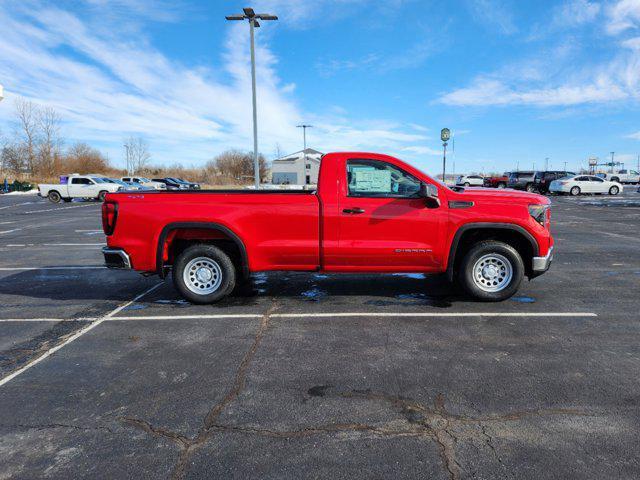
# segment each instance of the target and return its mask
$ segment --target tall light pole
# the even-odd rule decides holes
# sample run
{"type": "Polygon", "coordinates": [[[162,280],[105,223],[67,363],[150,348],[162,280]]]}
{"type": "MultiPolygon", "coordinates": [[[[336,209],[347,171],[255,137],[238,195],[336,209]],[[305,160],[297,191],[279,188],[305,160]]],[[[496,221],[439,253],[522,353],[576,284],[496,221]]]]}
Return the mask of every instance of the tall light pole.
{"type": "Polygon", "coordinates": [[[260,27],[258,20],[278,20],[277,16],[269,14],[256,14],[252,8],[243,8],[243,14],[230,15],[224,18],[231,21],[248,20],[250,28],[250,41],[251,63],[252,89],[253,113],[254,156],[254,166],[255,188],[258,189],[260,185],[260,175],[258,153],[257,120],[256,89],[255,57],[254,36],[254,29],[260,27]]]}
{"type": "Polygon", "coordinates": [[[545,160],[545,171],[548,171],[549,169],[549,157],[546,157],[545,160]]]}
{"type": "Polygon", "coordinates": [[[4,97],[3,87],[0,83],[0,101],[2,101],[4,97]]]}
{"type": "Polygon", "coordinates": [[[610,172],[613,173],[614,169],[614,158],[615,152],[612,151],[611,154],[611,167],[610,172]]]}
{"type": "Polygon", "coordinates": [[[307,158],[306,147],[306,129],[309,128],[313,128],[313,126],[312,125],[304,124],[300,124],[302,125],[297,125],[297,128],[302,128],[303,130],[303,148],[304,166],[305,182],[306,184],[307,168],[307,158]]]}

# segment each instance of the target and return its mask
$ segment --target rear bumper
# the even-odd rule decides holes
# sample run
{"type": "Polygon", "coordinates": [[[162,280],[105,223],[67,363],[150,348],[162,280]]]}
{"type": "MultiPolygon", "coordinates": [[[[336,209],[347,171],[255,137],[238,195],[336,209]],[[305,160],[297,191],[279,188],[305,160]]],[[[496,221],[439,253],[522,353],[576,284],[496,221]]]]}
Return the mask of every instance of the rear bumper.
{"type": "Polygon", "coordinates": [[[132,268],[129,256],[123,249],[104,247],[102,250],[104,257],[105,261],[105,265],[109,268],[118,269],[130,269],[132,268]]]}
{"type": "Polygon", "coordinates": [[[540,275],[548,270],[553,259],[553,252],[554,248],[552,245],[549,250],[546,256],[542,257],[533,257],[532,262],[532,269],[533,277],[540,275]]]}

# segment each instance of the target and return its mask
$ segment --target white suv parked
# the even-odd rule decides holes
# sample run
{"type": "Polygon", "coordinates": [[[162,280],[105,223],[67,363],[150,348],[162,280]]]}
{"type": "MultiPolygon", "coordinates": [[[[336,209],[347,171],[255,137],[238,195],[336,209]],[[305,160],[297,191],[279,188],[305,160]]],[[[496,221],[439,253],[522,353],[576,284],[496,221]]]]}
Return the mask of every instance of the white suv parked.
{"type": "Polygon", "coordinates": [[[473,186],[480,186],[480,187],[484,186],[484,177],[477,175],[464,175],[459,177],[456,181],[456,186],[466,186],[464,187],[473,186]]]}

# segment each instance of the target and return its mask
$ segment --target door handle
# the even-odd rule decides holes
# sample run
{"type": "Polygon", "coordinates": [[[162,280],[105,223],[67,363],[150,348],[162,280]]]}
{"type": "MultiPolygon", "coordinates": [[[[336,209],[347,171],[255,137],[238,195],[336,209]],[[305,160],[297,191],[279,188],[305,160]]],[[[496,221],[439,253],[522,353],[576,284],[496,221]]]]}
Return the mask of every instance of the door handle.
{"type": "Polygon", "coordinates": [[[365,210],[361,208],[355,207],[353,208],[351,208],[343,209],[343,213],[350,214],[361,214],[365,212],[365,210]]]}

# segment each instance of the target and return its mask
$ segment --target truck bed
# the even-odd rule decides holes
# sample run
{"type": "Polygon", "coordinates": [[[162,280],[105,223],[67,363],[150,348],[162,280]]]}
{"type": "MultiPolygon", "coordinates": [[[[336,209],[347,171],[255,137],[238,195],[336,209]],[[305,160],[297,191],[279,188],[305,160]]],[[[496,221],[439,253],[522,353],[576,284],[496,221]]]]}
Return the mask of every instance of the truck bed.
{"type": "Polygon", "coordinates": [[[118,209],[116,227],[109,239],[109,246],[123,248],[135,259],[133,267],[138,270],[156,271],[162,260],[170,260],[171,252],[165,249],[164,244],[170,240],[205,233],[211,238],[220,238],[230,232],[241,239],[248,256],[247,260],[250,270],[315,270],[320,264],[319,253],[319,201],[314,191],[197,190],[193,191],[165,191],[123,192],[107,195],[107,201],[117,201],[118,209]]]}

